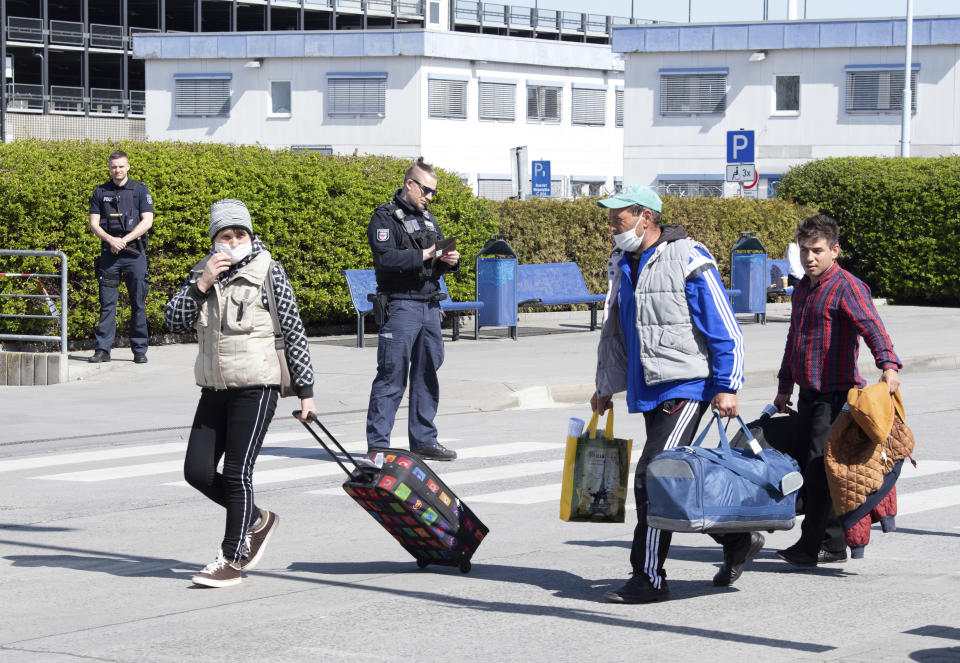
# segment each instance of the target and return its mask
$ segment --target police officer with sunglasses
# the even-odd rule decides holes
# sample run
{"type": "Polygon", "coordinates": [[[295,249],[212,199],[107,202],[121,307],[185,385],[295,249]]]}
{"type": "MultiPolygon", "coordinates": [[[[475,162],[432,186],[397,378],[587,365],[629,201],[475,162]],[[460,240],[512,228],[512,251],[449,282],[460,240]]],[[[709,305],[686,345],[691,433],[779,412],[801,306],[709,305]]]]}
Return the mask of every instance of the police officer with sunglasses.
{"type": "Polygon", "coordinates": [[[446,296],[440,290],[439,278],[444,274],[458,269],[460,255],[453,247],[439,249],[447,244],[436,220],[427,207],[436,192],[437,180],[435,170],[420,158],[406,172],[403,185],[390,201],[380,206],[373,215],[368,227],[367,238],[373,254],[377,286],[375,305],[381,323],[378,341],[378,367],[371,391],[366,423],[367,441],[370,449],[389,447],[395,416],[409,380],[409,403],[408,436],[411,451],[431,460],[454,460],[457,454],[439,443],[434,422],[439,400],[438,370],[444,357],[439,301],[446,296]]]}

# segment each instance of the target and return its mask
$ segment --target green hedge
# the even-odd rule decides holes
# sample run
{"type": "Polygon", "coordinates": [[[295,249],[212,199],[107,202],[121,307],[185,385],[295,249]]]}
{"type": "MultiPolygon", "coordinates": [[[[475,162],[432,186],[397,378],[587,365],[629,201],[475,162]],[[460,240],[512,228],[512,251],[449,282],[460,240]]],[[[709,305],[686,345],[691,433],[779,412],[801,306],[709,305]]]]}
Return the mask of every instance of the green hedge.
{"type": "Polygon", "coordinates": [[[890,158],[858,157],[825,159],[795,167],[783,179],[778,195],[801,203],[813,205],[838,220],[841,232],[843,264],[870,285],[875,295],[893,298],[902,302],[960,305],[960,281],[957,277],[957,266],[960,262],[960,156],[935,158],[890,158]]]}
{"type": "MultiPolygon", "coordinates": [[[[350,320],[354,316],[341,269],[373,267],[364,232],[373,209],[392,196],[409,162],[386,157],[342,157],[213,144],[177,143],[120,143],[18,141],[0,146],[0,247],[65,251],[69,261],[69,331],[73,340],[93,337],[99,307],[92,263],[99,252],[99,241],[89,230],[88,213],[91,190],[107,179],[106,157],[117,146],[130,154],[132,178],[146,182],[153,195],[157,212],[149,249],[151,289],[147,304],[149,325],[156,335],[163,329],[162,308],[192,265],[209,247],[207,216],[211,202],[229,196],[244,200],[252,212],[255,230],[289,272],[306,325],[313,329],[350,320]]],[[[461,271],[446,280],[454,299],[474,299],[474,256],[486,240],[499,233],[513,245],[523,263],[577,261],[592,292],[604,292],[605,262],[611,247],[606,212],[591,199],[494,203],[476,198],[454,173],[439,172],[439,195],[431,206],[447,235],[456,235],[463,259],[461,271]]],[[[812,211],[781,200],[755,201],[742,199],[668,198],[664,200],[664,223],[681,223],[716,254],[723,276],[728,279],[729,250],[742,229],[756,230],[772,257],[781,257],[796,222],[812,211]]],[[[52,271],[56,263],[50,259],[0,260],[0,271],[52,271]]],[[[53,333],[54,325],[45,321],[5,319],[1,328],[12,333],[53,333]]],[[[0,311],[45,313],[41,301],[1,298],[0,311]]],[[[0,292],[39,292],[39,285],[0,277],[0,292]]],[[[129,310],[121,287],[120,328],[125,332],[129,310]]]]}

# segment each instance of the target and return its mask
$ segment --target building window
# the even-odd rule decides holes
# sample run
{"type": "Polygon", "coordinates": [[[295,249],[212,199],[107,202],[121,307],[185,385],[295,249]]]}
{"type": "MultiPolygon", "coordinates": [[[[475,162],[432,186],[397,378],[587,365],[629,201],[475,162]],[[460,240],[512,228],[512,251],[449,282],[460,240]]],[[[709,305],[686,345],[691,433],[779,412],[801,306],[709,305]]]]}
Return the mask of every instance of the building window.
{"type": "Polygon", "coordinates": [[[551,85],[532,85],[528,83],[527,88],[527,119],[536,121],[559,122],[561,117],[562,103],[562,87],[551,85]]]}
{"type": "MultiPolygon", "coordinates": [[[[846,112],[860,112],[897,111],[902,110],[902,96],[904,85],[904,74],[902,66],[868,65],[851,65],[846,68],[846,112]]],[[[917,81],[919,65],[914,65],[911,75],[911,110],[915,112],[917,107],[917,81]]]]}
{"type": "Polygon", "coordinates": [[[361,73],[327,73],[327,115],[331,117],[374,117],[381,118],[385,116],[385,89],[387,74],[383,72],[365,72],[361,73]]]}
{"type": "Polygon", "coordinates": [[[289,116],[291,113],[291,81],[271,81],[270,86],[270,114],[276,116],[289,116]]]}
{"type": "Polygon", "coordinates": [[[590,178],[586,178],[571,176],[570,181],[570,191],[572,197],[586,196],[593,197],[597,197],[602,194],[606,179],[590,178]]]}
{"type": "Polygon", "coordinates": [[[513,181],[510,176],[492,176],[478,175],[478,189],[477,193],[478,197],[496,201],[502,201],[516,196],[516,192],[514,189],[513,181]]]}
{"type": "Polygon", "coordinates": [[[624,91],[621,87],[615,90],[615,126],[620,127],[624,127],[624,91]]]}
{"type": "Polygon", "coordinates": [[[594,126],[604,126],[606,118],[606,98],[607,92],[606,88],[589,88],[574,85],[572,89],[571,106],[572,111],[571,122],[575,124],[594,126]]]}
{"type": "Polygon", "coordinates": [[[775,93],[774,112],[782,114],[798,114],[800,101],[800,79],[799,75],[775,75],[775,93]]]}
{"type": "Polygon", "coordinates": [[[489,81],[479,80],[479,119],[486,120],[515,121],[516,116],[516,82],[489,81]]]}
{"type": "Polygon", "coordinates": [[[714,68],[710,69],[660,69],[660,114],[665,115],[722,114],[726,110],[726,90],[727,68],[714,68]]]}
{"type": "Polygon", "coordinates": [[[430,77],[428,81],[428,115],[432,117],[467,118],[467,80],[456,80],[430,77]]]}
{"type": "Polygon", "coordinates": [[[659,179],[657,189],[661,195],[680,197],[723,197],[723,180],[681,179],[659,179]]]}
{"type": "Polygon", "coordinates": [[[230,112],[231,80],[231,74],[174,74],[175,88],[175,115],[180,116],[221,116],[228,117],[230,112]]]}

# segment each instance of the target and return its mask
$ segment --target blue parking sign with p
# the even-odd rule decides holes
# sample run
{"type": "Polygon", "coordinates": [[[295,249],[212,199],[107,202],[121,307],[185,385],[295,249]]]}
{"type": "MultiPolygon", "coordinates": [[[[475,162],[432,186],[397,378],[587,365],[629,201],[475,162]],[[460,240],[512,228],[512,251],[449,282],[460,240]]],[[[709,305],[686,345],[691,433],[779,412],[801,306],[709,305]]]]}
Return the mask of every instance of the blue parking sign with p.
{"type": "Polygon", "coordinates": [[[755,163],[755,145],[754,136],[755,132],[751,130],[727,131],[727,163],[755,163]]]}
{"type": "Polygon", "coordinates": [[[531,174],[532,194],[536,196],[551,196],[551,186],[550,161],[546,160],[539,160],[537,161],[532,161],[531,167],[532,171],[531,174]]]}

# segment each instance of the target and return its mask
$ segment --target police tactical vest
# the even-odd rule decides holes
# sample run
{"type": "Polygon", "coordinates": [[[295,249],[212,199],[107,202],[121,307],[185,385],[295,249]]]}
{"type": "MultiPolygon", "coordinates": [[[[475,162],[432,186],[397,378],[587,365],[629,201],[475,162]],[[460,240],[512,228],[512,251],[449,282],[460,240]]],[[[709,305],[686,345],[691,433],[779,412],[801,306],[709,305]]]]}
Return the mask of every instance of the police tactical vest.
{"type": "Polygon", "coordinates": [[[403,248],[422,250],[436,243],[438,236],[436,224],[426,213],[414,214],[408,214],[397,204],[395,200],[391,200],[383,206],[392,219],[396,221],[403,231],[400,235],[403,248]]]}
{"type": "MultiPolygon", "coordinates": [[[[271,314],[262,303],[262,287],[273,287],[269,277],[271,257],[269,252],[263,251],[224,283],[216,281],[202,307],[195,325],[198,336],[199,350],[195,365],[195,379],[198,386],[220,389],[280,384],[281,372],[274,343],[274,332],[271,314]]],[[[209,255],[191,269],[192,278],[199,279],[209,255]]]]}
{"type": "Polygon", "coordinates": [[[131,231],[140,222],[140,189],[135,181],[129,180],[124,187],[116,187],[111,180],[102,185],[103,191],[100,221],[101,227],[109,234],[116,237],[121,237],[131,231]]]}

